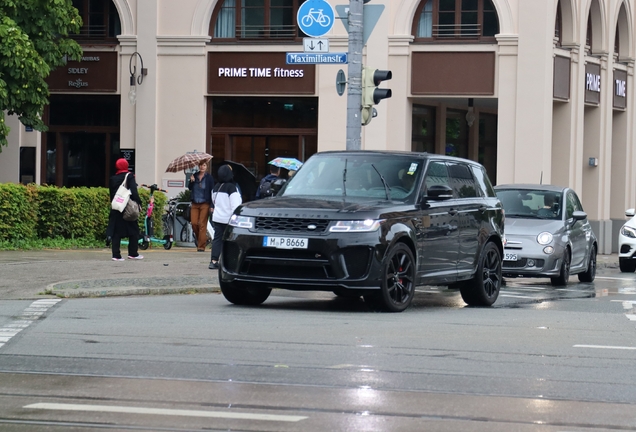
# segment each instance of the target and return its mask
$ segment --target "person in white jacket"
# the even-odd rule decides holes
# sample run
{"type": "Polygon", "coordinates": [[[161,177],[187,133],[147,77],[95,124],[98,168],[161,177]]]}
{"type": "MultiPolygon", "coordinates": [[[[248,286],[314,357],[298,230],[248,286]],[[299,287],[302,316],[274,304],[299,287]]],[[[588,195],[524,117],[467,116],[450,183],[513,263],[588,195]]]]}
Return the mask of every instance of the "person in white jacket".
{"type": "Polygon", "coordinates": [[[218,181],[215,185],[212,191],[213,214],[212,219],[214,230],[214,237],[212,242],[211,255],[211,261],[209,265],[209,269],[218,269],[218,260],[222,250],[222,240],[225,229],[231,217],[235,210],[242,202],[241,194],[233,180],[233,173],[230,165],[222,165],[218,171],[218,181]]]}

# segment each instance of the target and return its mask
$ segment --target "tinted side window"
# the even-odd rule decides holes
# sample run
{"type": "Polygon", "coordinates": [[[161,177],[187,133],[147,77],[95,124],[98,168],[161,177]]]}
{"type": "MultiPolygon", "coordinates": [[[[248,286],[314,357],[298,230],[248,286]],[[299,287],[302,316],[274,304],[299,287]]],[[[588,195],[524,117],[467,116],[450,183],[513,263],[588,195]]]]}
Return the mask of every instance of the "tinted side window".
{"type": "Polygon", "coordinates": [[[459,198],[470,198],[478,196],[476,182],[470,170],[466,164],[452,163],[448,163],[451,183],[450,184],[454,191],[454,195],[459,198]]]}
{"type": "Polygon", "coordinates": [[[481,192],[481,196],[488,197],[495,197],[496,194],[488,177],[484,168],[473,165],[471,167],[479,189],[478,194],[481,192]]]}
{"type": "Polygon", "coordinates": [[[440,161],[433,161],[429,163],[426,174],[425,179],[424,188],[425,186],[425,193],[427,192],[430,186],[439,185],[445,185],[450,186],[448,171],[447,167],[445,163],[440,161]]]}

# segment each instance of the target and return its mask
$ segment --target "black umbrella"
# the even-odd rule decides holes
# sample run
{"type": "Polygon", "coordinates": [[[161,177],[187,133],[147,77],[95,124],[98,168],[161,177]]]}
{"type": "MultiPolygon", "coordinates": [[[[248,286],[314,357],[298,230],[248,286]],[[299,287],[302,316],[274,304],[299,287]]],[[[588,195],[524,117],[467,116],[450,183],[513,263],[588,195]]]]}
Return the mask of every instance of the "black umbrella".
{"type": "Polygon", "coordinates": [[[226,160],[222,163],[229,165],[232,169],[234,179],[241,191],[243,203],[245,202],[253,200],[255,196],[257,188],[256,177],[247,167],[240,163],[226,160]]]}

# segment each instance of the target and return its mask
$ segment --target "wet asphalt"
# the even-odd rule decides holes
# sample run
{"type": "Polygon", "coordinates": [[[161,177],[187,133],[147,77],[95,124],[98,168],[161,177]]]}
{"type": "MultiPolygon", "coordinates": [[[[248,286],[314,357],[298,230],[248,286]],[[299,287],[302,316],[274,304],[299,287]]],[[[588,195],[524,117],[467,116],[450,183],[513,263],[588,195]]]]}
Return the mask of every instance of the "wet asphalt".
{"type": "MultiPolygon", "coordinates": [[[[220,290],[218,282],[218,271],[208,269],[211,251],[197,252],[195,248],[174,246],[169,250],[165,250],[161,247],[152,247],[145,251],[140,251],[144,256],[143,260],[126,260],[122,262],[111,261],[110,249],[6,251],[0,251],[0,300],[9,299],[34,299],[50,297],[62,297],[66,298],[138,295],[154,295],[188,293],[216,292],[220,290]]],[[[618,255],[598,255],[598,268],[618,268],[618,255]]]]}

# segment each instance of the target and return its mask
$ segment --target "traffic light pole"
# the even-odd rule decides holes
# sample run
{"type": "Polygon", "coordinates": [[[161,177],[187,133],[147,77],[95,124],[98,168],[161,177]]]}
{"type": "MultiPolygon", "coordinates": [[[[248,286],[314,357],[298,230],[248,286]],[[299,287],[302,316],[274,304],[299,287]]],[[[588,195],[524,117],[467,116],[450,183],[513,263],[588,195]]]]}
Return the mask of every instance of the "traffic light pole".
{"type": "Polygon", "coordinates": [[[361,117],[362,95],[362,62],[363,40],[363,0],[349,0],[349,8],[348,25],[349,29],[348,48],[348,82],[347,105],[347,123],[346,150],[361,150],[361,132],[362,126],[361,117]]]}

